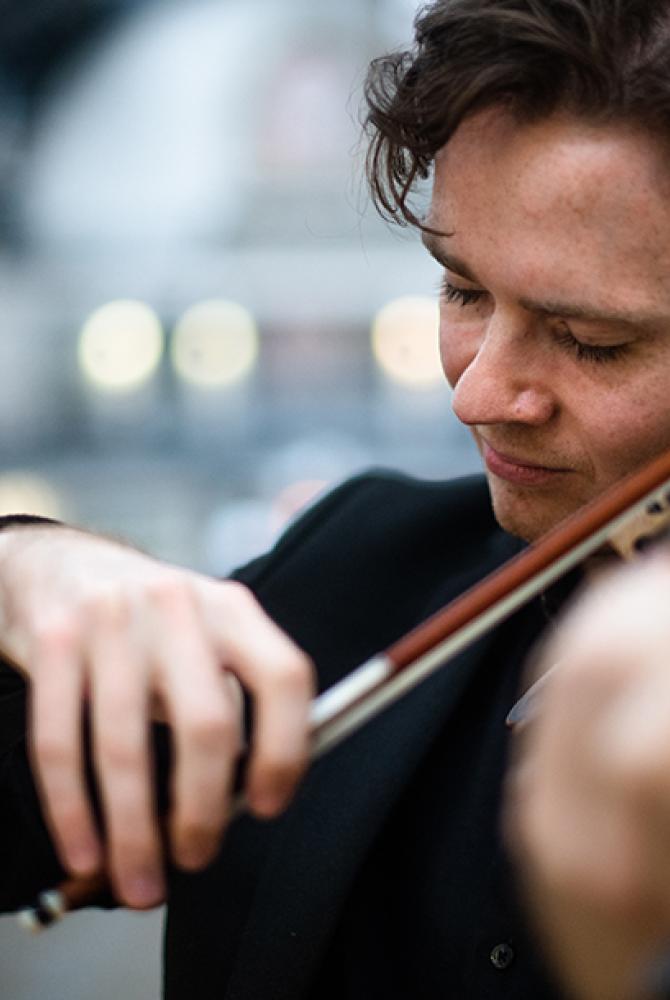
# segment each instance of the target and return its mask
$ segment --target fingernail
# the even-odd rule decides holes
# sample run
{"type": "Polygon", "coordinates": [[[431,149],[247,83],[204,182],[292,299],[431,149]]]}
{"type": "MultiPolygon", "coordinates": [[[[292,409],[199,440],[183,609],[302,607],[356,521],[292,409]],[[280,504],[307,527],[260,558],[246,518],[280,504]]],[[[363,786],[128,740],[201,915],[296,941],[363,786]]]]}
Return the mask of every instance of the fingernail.
{"type": "Polygon", "coordinates": [[[134,876],[123,882],[121,889],[123,897],[129,905],[140,908],[145,908],[158,905],[164,900],[164,886],[161,878],[151,874],[134,876]]]}

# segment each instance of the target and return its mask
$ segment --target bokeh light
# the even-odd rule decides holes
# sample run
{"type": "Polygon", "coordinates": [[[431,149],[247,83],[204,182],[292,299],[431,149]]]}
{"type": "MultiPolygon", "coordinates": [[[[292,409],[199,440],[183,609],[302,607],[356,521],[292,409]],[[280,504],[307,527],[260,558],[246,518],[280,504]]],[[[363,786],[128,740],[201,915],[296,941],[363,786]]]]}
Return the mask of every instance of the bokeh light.
{"type": "Polygon", "coordinates": [[[195,304],[184,313],[176,325],[171,343],[171,356],[176,373],[186,381],[200,387],[209,388],[224,387],[240,381],[251,372],[257,360],[259,349],[259,339],[256,324],[250,312],[240,304],[222,299],[214,299],[195,304]]]}
{"type": "Polygon", "coordinates": [[[440,362],[438,342],[439,308],[436,301],[426,296],[408,296],[394,300],[383,307],[375,317],[372,328],[372,350],[377,363],[384,373],[393,381],[411,388],[422,389],[432,388],[445,381],[440,362]]]}
{"type": "Polygon", "coordinates": [[[143,302],[131,300],[116,300],[103,305],[90,315],[81,331],[78,354],[80,367],[86,379],[98,388],[111,392],[127,392],[137,388],[149,380],[159,366],[164,346],[164,338],[160,320],[154,311],[143,302]]]}

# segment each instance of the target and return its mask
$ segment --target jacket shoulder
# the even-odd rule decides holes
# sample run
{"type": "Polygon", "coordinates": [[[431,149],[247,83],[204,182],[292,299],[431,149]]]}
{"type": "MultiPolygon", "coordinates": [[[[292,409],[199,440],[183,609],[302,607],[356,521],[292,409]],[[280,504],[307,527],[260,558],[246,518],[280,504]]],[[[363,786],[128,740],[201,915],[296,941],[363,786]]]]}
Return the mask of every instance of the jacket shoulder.
{"type": "Polygon", "coordinates": [[[345,482],[323,498],[292,525],[270,553],[246,567],[236,577],[251,588],[268,613],[318,663],[320,687],[327,686],[369,656],[385,648],[509,555],[509,539],[495,524],[484,477],[470,477],[449,482],[427,482],[391,472],[375,470],[345,482]]]}
{"type": "Polygon", "coordinates": [[[483,476],[470,476],[447,481],[427,481],[389,470],[374,469],[349,479],[324,495],[291,524],[270,552],[237,571],[235,577],[253,588],[262,587],[276,570],[281,570],[292,557],[301,555],[305,546],[326,550],[332,547],[341,552],[349,545],[357,544],[359,557],[366,553],[371,557],[381,547],[389,558],[390,551],[398,545],[402,550],[420,537],[430,537],[434,543],[447,531],[451,550],[458,549],[475,539],[481,541],[483,535],[496,530],[486,481],[483,476]]]}

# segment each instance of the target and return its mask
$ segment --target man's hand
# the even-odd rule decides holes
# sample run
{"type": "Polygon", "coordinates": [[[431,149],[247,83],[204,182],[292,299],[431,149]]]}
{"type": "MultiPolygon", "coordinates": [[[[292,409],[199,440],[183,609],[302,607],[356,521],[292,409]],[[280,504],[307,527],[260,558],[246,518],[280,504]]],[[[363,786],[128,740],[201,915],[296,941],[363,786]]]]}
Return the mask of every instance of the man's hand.
{"type": "Polygon", "coordinates": [[[522,748],[510,777],[507,810],[509,841],[520,862],[540,932],[560,974],[576,996],[589,1000],[627,1000],[647,996],[643,984],[646,968],[670,943],[670,558],[664,553],[638,566],[619,571],[596,584],[571,611],[544,652],[545,667],[561,661],[546,683],[538,713],[522,736],[522,748]]]}
{"type": "Polygon", "coordinates": [[[175,755],[168,834],[172,857],[185,869],[201,869],[215,854],[226,823],[235,768],[241,749],[241,683],[255,702],[255,724],[246,790],[252,811],[269,818],[285,807],[308,760],[307,718],[313,685],[310,661],[263,612],[248,589],[235,582],[220,582],[164,564],[122,545],[67,528],[40,526],[10,529],[0,534],[0,638],[5,652],[20,666],[30,685],[30,741],[34,767],[50,828],[62,862],[73,874],[88,874],[106,865],[118,897],[135,908],[156,905],[164,898],[161,841],[154,809],[149,741],[150,719],[162,716],[172,727],[175,755]],[[85,786],[82,741],[82,706],[89,701],[94,763],[108,839],[104,856],[85,786]]]}
{"type": "Polygon", "coordinates": [[[637,566],[618,571],[595,584],[568,615],[544,652],[544,668],[561,661],[548,679],[537,714],[521,737],[521,750],[509,781],[507,824],[510,843],[519,860],[538,926],[557,969],[576,996],[589,1000],[629,1000],[647,995],[642,982],[650,961],[670,945],[670,558],[665,552],[637,566]]]}

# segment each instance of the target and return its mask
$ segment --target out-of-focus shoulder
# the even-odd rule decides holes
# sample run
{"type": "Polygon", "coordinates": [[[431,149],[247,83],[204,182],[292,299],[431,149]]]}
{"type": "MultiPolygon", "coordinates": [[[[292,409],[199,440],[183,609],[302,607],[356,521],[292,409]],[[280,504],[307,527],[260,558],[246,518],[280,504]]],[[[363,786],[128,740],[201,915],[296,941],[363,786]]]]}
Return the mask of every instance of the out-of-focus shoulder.
{"type": "Polygon", "coordinates": [[[234,575],[238,579],[256,586],[272,568],[306,545],[365,549],[372,554],[376,549],[403,540],[401,547],[426,537],[443,538],[449,534],[453,543],[474,536],[478,538],[496,528],[485,478],[481,475],[443,481],[419,479],[393,470],[375,468],[350,478],[319,496],[287,529],[270,552],[244,567],[234,575]]]}

